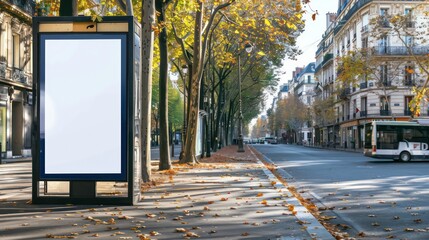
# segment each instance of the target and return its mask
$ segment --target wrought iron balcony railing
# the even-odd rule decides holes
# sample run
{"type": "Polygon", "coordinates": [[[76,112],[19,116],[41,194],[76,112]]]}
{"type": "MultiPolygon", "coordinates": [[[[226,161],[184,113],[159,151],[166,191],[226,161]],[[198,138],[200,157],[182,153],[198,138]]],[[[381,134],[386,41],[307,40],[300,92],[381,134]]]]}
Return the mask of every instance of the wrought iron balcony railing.
{"type": "MultiPolygon", "coordinates": [[[[373,55],[377,55],[381,56],[388,55],[410,55],[410,53],[407,48],[408,47],[402,46],[378,46],[373,48],[373,55]]],[[[410,47],[410,50],[412,54],[417,55],[424,55],[429,54],[429,46],[413,46],[415,47],[410,47]]]]}
{"type": "Polygon", "coordinates": [[[390,116],[391,115],[391,111],[389,110],[380,110],[380,115],[383,116],[390,116]]]}

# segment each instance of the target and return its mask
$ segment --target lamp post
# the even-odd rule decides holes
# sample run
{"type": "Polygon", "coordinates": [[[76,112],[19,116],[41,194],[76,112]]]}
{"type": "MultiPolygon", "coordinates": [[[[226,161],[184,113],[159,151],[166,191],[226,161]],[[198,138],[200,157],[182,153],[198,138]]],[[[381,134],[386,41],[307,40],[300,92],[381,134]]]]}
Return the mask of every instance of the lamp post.
{"type": "MultiPolygon", "coordinates": [[[[186,133],[186,95],[186,81],[184,77],[183,82],[183,121],[182,134],[181,154],[180,153],[181,157],[184,151],[185,137],[184,137],[186,133]]],[[[188,73],[188,67],[186,64],[182,66],[182,70],[185,75],[188,73]]]]}
{"type": "Polygon", "coordinates": [[[210,114],[211,102],[211,98],[206,96],[205,98],[204,96],[204,101],[206,105],[207,109],[207,114],[206,118],[207,122],[206,137],[206,157],[211,157],[211,141],[210,136],[211,132],[210,125],[210,114]]]}
{"type": "MultiPolygon", "coordinates": [[[[241,50],[238,55],[238,72],[239,92],[239,115],[238,138],[238,152],[245,152],[243,144],[242,125],[243,118],[242,107],[242,96],[241,89],[242,91],[241,80],[241,50]]],[[[245,46],[245,50],[248,54],[249,53],[253,50],[253,47],[250,43],[246,43],[245,46]]]]}

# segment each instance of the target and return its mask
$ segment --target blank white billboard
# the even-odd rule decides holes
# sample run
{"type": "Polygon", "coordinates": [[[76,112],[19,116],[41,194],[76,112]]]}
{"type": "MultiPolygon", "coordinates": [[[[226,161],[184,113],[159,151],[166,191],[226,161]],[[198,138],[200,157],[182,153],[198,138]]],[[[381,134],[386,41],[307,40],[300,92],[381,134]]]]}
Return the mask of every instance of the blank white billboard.
{"type": "Polygon", "coordinates": [[[123,143],[124,145],[122,132],[125,121],[121,119],[125,111],[123,79],[125,75],[123,65],[124,38],[118,38],[112,37],[104,39],[101,35],[97,37],[88,39],[60,37],[50,37],[42,38],[42,53],[44,63],[41,87],[41,139],[44,135],[44,164],[43,175],[48,176],[52,174],[57,175],[102,174],[124,174],[123,143]]]}

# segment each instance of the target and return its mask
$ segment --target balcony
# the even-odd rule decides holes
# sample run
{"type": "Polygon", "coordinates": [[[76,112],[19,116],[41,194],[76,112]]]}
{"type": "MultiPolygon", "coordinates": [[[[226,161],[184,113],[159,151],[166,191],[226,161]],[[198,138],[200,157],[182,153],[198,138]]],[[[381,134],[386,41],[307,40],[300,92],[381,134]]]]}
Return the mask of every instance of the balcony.
{"type": "Polygon", "coordinates": [[[362,27],[361,32],[363,34],[369,32],[369,25],[366,25],[362,27]]]}
{"type": "Polygon", "coordinates": [[[413,80],[406,80],[408,79],[404,80],[404,86],[414,86],[415,84],[413,80]]]}
{"type": "Polygon", "coordinates": [[[7,66],[6,62],[0,62],[0,77],[5,78],[6,76],[6,70],[7,66]]]}
{"type": "MultiPolygon", "coordinates": [[[[344,23],[348,21],[355,13],[367,4],[373,1],[374,0],[357,0],[350,9],[345,15],[345,16],[340,19],[339,18],[339,23],[344,23]]],[[[334,32],[334,34],[337,34],[341,29],[344,25],[345,24],[339,24],[335,27],[334,32]]],[[[341,12],[346,8],[344,7],[348,4],[348,0],[344,5],[339,8],[337,12],[337,16],[340,16],[341,12]]]]}
{"type": "MultiPolygon", "coordinates": [[[[409,51],[408,51],[407,47],[403,46],[378,46],[373,48],[373,55],[379,56],[392,55],[410,55],[409,51]]],[[[416,55],[425,55],[429,53],[429,46],[415,46],[410,48],[411,52],[416,55]]]]}
{"type": "Polygon", "coordinates": [[[13,5],[17,7],[29,15],[32,16],[34,15],[35,3],[35,1],[21,0],[5,0],[11,5],[13,5]]]}
{"type": "Polygon", "coordinates": [[[23,83],[27,83],[27,76],[25,76],[24,71],[21,69],[17,68],[13,68],[12,76],[12,80],[15,81],[23,83]]]}
{"type": "Polygon", "coordinates": [[[359,85],[360,89],[366,89],[368,87],[368,83],[367,82],[364,82],[360,83],[360,87],[359,85]]]}
{"type": "Polygon", "coordinates": [[[333,54],[331,53],[327,53],[329,54],[325,54],[321,65],[323,66],[333,59],[333,54]]]}
{"type": "Polygon", "coordinates": [[[391,115],[391,111],[389,110],[380,110],[380,116],[390,116],[391,115]]]}

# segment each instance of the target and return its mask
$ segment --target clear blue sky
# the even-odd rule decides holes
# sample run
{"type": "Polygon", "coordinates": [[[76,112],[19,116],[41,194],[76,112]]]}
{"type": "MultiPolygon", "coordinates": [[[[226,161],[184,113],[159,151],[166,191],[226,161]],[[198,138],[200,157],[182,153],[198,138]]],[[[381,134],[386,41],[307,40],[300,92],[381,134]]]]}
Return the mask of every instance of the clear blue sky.
{"type": "MultiPolygon", "coordinates": [[[[317,44],[321,41],[322,35],[326,29],[326,13],[331,12],[336,12],[338,7],[338,0],[311,0],[310,5],[305,8],[307,12],[304,16],[306,22],[305,31],[298,37],[297,42],[298,46],[303,52],[303,54],[298,56],[296,61],[288,59],[283,60],[284,65],[280,72],[281,83],[280,81],[279,86],[287,82],[287,80],[291,79],[292,73],[296,67],[301,67],[306,65],[311,62],[315,62],[315,53],[317,49],[317,44]],[[311,15],[317,10],[318,14],[315,21],[312,20],[311,15]]],[[[270,97],[267,102],[266,108],[271,107],[272,97],[270,97]]]]}
{"type": "MultiPolygon", "coordinates": [[[[297,44],[304,54],[297,56],[297,60],[284,59],[284,67],[278,71],[282,73],[278,75],[281,79],[279,86],[287,82],[290,78],[291,80],[292,72],[295,68],[304,66],[311,62],[315,62],[315,53],[317,49],[317,45],[320,41],[326,29],[326,13],[331,12],[337,12],[338,6],[338,0],[311,0],[309,5],[304,9],[308,11],[304,16],[306,22],[305,31],[297,38],[297,44]],[[317,10],[318,14],[315,21],[312,20],[311,15],[317,10]]],[[[266,114],[266,110],[271,107],[274,95],[270,95],[266,101],[265,108],[262,114],[266,114]]],[[[251,122],[254,123],[256,119],[251,122]]],[[[276,97],[278,90],[275,94],[276,97]]]]}

